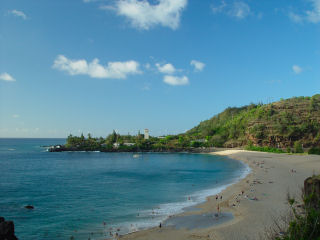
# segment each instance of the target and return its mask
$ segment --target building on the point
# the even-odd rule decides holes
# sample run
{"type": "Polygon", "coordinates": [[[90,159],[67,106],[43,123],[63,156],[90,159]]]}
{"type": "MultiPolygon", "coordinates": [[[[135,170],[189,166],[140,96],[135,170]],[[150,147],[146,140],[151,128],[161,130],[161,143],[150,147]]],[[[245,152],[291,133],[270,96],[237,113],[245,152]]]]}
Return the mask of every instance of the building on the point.
{"type": "Polygon", "coordinates": [[[147,140],[149,139],[149,131],[150,130],[146,129],[144,131],[144,139],[147,140]]]}
{"type": "Polygon", "coordinates": [[[127,143],[123,143],[123,145],[128,146],[134,146],[135,144],[136,143],[131,143],[125,142],[127,143]]]}
{"type": "Polygon", "coordinates": [[[118,149],[120,145],[121,144],[116,142],[114,143],[113,144],[113,148],[118,149]]]}

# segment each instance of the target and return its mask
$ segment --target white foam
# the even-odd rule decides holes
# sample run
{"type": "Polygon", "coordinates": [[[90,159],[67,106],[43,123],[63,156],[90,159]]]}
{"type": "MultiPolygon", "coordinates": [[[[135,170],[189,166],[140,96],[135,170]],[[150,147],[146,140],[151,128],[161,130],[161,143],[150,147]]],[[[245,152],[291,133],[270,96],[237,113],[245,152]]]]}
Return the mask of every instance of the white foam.
{"type": "Polygon", "coordinates": [[[115,230],[111,232],[115,232],[116,228],[120,228],[119,234],[125,234],[135,232],[141,230],[159,226],[159,223],[164,221],[170,216],[181,213],[183,212],[185,208],[195,206],[203,202],[205,202],[207,197],[219,194],[229,186],[239,181],[244,178],[249,174],[251,170],[248,165],[244,164],[245,168],[241,170],[240,175],[232,179],[227,184],[210,189],[198,191],[185,197],[186,201],[162,204],[152,209],[144,210],[139,212],[139,218],[132,222],[129,221],[121,223],[121,225],[118,224],[110,226],[115,230]]]}
{"type": "Polygon", "coordinates": [[[153,209],[144,210],[139,213],[141,220],[136,221],[135,223],[129,222],[123,223],[124,228],[128,230],[127,232],[129,233],[140,230],[158,226],[160,222],[162,222],[172,215],[178,214],[183,212],[185,208],[195,206],[203,202],[205,202],[207,197],[219,194],[221,192],[231,185],[239,181],[244,178],[249,174],[251,170],[248,165],[244,164],[245,168],[241,170],[241,174],[234,178],[230,180],[230,182],[222,186],[215,187],[215,188],[198,191],[194,193],[189,196],[185,196],[186,201],[161,204],[153,209]]]}

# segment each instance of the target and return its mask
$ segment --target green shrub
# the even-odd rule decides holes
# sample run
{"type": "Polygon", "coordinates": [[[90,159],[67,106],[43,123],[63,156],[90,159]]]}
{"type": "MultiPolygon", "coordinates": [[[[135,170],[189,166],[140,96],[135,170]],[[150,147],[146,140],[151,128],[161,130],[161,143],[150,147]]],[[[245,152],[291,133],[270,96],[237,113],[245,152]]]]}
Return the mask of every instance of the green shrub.
{"type": "Polygon", "coordinates": [[[250,130],[251,134],[252,134],[256,137],[255,138],[259,139],[263,139],[265,137],[265,133],[266,125],[264,124],[257,124],[250,130]]]}
{"type": "Polygon", "coordinates": [[[303,153],[304,152],[303,149],[302,145],[300,141],[296,141],[294,144],[294,147],[295,153],[303,153]]]}
{"type": "Polygon", "coordinates": [[[192,147],[197,148],[202,146],[202,143],[197,141],[192,141],[190,145],[192,147]]]}
{"type": "Polygon", "coordinates": [[[250,145],[244,148],[247,150],[253,151],[268,152],[279,153],[283,153],[285,152],[281,149],[269,147],[263,147],[250,145]]]}
{"type": "Polygon", "coordinates": [[[315,154],[320,155],[320,148],[314,147],[313,147],[309,149],[308,154],[315,154]]]}
{"type": "Polygon", "coordinates": [[[211,146],[218,147],[223,147],[223,145],[225,142],[226,141],[222,136],[218,135],[214,135],[214,137],[213,135],[209,141],[209,143],[211,146]]]}

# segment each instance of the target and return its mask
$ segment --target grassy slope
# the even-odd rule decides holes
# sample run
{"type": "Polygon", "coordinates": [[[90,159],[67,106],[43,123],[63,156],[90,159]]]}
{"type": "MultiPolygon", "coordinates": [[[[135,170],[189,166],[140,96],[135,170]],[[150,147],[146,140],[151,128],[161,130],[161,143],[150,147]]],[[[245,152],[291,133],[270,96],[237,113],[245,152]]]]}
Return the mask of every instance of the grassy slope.
{"type": "Polygon", "coordinates": [[[269,104],[259,105],[252,104],[241,108],[227,108],[226,110],[210,119],[202,122],[197,126],[188,131],[186,135],[192,138],[206,138],[211,145],[218,146],[232,147],[239,146],[243,146],[252,143],[259,146],[266,146],[282,148],[292,147],[296,141],[301,141],[304,147],[320,146],[320,93],[311,97],[296,97],[269,104]]]}

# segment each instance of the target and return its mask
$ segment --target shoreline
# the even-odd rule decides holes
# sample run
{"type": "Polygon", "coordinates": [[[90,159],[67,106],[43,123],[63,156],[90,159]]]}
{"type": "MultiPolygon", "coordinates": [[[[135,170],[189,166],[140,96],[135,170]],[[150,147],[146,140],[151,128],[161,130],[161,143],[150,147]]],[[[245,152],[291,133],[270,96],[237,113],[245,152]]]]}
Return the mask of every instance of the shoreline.
{"type": "MultiPolygon", "coordinates": [[[[138,221],[130,224],[131,227],[125,228],[122,227],[118,229],[125,229],[130,230],[123,233],[117,232],[121,236],[125,236],[157,227],[160,223],[164,226],[169,219],[176,217],[187,216],[193,212],[197,212],[202,204],[206,202],[207,197],[219,194],[230,186],[237,183],[243,179],[249,174],[251,170],[249,166],[243,162],[232,159],[227,156],[220,155],[227,158],[223,161],[230,160],[240,162],[240,166],[238,170],[235,171],[235,175],[227,180],[222,182],[217,186],[205,189],[199,190],[184,196],[186,200],[184,201],[160,204],[158,209],[165,209],[169,207],[170,211],[152,224],[146,224],[149,226],[145,226],[138,221]],[[172,210],[172,204],[173,208],[176,210],[172,210]]],[[[198,154],[200,153],[188,152],[177,152],[180,154],[198,154]]],[[[172,152],[157,152],[157,154],[172,154],[172,152]]],[[[214,155],[211,153],[203,152],[199,154],[214,155]]],[[[152,154],[153,152],[138,152],[144,154],[148,153],[152,154]]],[[[111,226],[116,229],[120,226],[111,226]]],[[[116,235],[116,232],[112,233],[116,235]]],[[[113,238],[107,238],[110,239],[115,239],[113,238]]]]}
{"type": "MultiPolygon", "coordinates": [[[[203,199],[197,203],[193,203],[189,206],[184,207],[176,213],[167,216],[161,223],[164,224],[169,220],[176,217],[181,217],[193,215],[200,213],[202,214],[207,212],[201,211],[208,198],[212,198],[219,194],[219,196],[231,186],[236,184],[243,180],[250,174],[251,170],[248,164],[240,160],[240,161],[244,166],[246,168],[242,172],[240,176],[234,178],[231,182],[216,188],[201,190],[203,191],[207,191],[212,193],[206,194],[205,199],[203,199]],[[212,192],[215,192],[214,195],[212,192]]],[[[238,149],[218,148],[214,148],[218,151],[210,152],[178,152],[176,153],[199,154],[203,154],[221,156],[227,157],[234,160],[239,161],[236,159],[230,158],[230,155],[240,152],[247,152],[246,150],[238,149]]],[[[153,229],[157,229],[157,225],[153,227],[141,228],[141,229],[127,233],[123,235],[120,235],[119,239],[123,239],[123,237],[131,235],[139,232],[146,231],[153,229]]],[[[140,153],[154,153],[152,152],[137,152],[140,153]]],[[[159,152],[162,153],[174,153],[172,152],[159,152]]],[[[219,221],[216,225],[220,225],[219,221]]],[[[226,221],[230,221],[230,219],[226,221]]]]}
{"type": "Polygon", "coordinates": [[[320,156],[312,155],[292,155],[257,152],[242,150],[224,150],[220,151],[207,153],[206,154],[225,156],[240,161],[248,166],[251,170],[245,177],[234,183],[230,184],[217,195],[224,196],[222,200],[216,200],[214,196],[208,196],[205,203],[195,204],[192,211],[186,211],[169,217],[164,223],[170,219],[185,222],[185,227],[169,226],[164,225],[161,229],[157,227],[137,231],[119,237],[119,239],[151,240],[208,239],[258,239],[264,235],[267,228],[271,228],[275,220],[287,213],[289,209],[286,198],[288,192],[296,197],[300,196],[300,186],[303,186],[303,180],[315,173],[319,173],[320,169],[320,156]],[[190,229],[190,221],[195,220],[198,215],[205,216],[216,213],[218,204],[222,213],[232,213],[233,218],[211,226],[194,228],[190,229]],[[294,179],[290,181],[286,180],[280,185],[284,175],[294,179]],[[289,172],[292,169],[297,172],[289,172]]]}

